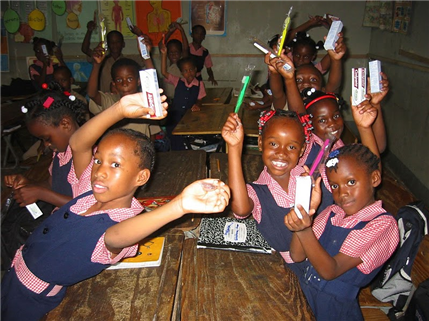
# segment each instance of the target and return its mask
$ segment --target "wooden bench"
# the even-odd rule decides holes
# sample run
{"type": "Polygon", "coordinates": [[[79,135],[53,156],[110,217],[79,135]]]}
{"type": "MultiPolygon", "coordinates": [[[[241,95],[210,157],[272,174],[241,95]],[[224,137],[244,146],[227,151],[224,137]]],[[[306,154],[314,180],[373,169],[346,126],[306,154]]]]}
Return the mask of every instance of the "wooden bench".
{"type": "MultiPolygon", "coordinates": [[[[400,207],[404,206],[416,200],[410,191],[396,177],[386,164],[383,164],[382,185],[376,190],[376,199],[383,200],[383,207],[389,212],[395,215],[400,207]]],[[[365,320],[377,321],[382,320],[389,320],[385,312],[393,306],[389,303],[380,302],[372,295],[369,287],[362,289],[359,295],[359,301],[362,311],[365,320]]],[[[414,263],[411,276],[414,284],[416,286],[429,277],[429,234],[424,239],[420,246],[419,251],[414,263]]],[[[252,155],[244,154],[242,162],[245,181],[250,182],[256,180],[263,168],[262,160],[260,155],[252,155]]],[[[227,154],[218,153],[210,154],[210,176],[218,178],[226,182],[228,177],[227,158],[227,154]]]]}

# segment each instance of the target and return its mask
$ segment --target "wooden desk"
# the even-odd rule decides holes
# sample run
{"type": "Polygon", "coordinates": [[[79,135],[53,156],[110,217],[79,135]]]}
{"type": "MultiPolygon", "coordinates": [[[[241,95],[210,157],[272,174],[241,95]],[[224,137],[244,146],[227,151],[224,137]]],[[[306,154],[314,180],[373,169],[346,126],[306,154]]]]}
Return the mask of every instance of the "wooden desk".
{"type": "Polygon", "coordinates": [[[214,88],[206,88],[206,95],[202,100],[202,105],[219,105],[228,104],[231,99],[232,91],[232,87],[222,88],[216,87],[212,87],[214,88]]]}
{"type": "Polygon", "coordinates": [[[301,290],[298,280],[290,270],[284,267],[283,260],[278,254],[271,255],[196,248],[196,239],[186,239],[184,245],[182,263],[182,283],[180,302],[181,320],[191,321],[196,320],[296,320],[315,320],[301,290]]]}

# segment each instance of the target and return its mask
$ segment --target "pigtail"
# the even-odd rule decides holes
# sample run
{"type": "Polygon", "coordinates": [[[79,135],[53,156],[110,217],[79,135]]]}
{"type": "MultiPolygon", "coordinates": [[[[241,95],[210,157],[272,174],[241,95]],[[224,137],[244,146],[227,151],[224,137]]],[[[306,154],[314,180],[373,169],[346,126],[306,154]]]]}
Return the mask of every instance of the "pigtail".
{"type": "Polygon", "coordinates": [[[350,144],[333,151],[330,153],[326,161],[326,168],[330,171],[334,170],[336,171],[342,156],[349,156],[354,158],[361,164],[366,167],[368,173],[371,173],[379,168],[380,158],[373,153],[371,151],[367,146],[360,144],[350,144]]]}

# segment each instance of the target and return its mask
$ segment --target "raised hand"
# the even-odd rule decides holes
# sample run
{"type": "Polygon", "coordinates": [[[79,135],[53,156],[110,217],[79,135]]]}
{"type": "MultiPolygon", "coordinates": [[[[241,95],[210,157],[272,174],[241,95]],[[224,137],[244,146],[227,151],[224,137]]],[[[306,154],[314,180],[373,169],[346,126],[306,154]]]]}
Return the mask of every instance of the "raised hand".
{"type": "MultiPolygon", "coordinates": [[[[366,98],[370,100],[371,104],[376,105],[380,104],[381,102],[386,96],[389,91],[389,82],[386,74],[382,72],[379,74],[382,76],[381,85],[382,85],[381,92],[373,93],[371,93],[371,90],[369,85],[367,88],[367,93],[366,98]]],[[[368,77],[368,79],[368,84],[370,81],[368,77]]]]}
{"type": "MultiPolygon", "coordinates": [[[[161,98],[163,110],[163,115],[159,117],[153,117],[155,111],[151,108],[144,106],[145,102],[144,99],[144,95],[141,93],[134,94],[128,95],[122,97],[120,101],[120,107],[124,118],[149,118],[155,120],[163,119],[167,116],[167,112],[168,104],[165,102],[167,98],[165,95],[161,95],[161,98]]],[[[160,88],[160,93],[164,92],[160,88]]]]}
{"type": "MultiPolygon", "coordinates": [[[[335,44],[335,49],[333,50],[328,50],[328,53],[331,59],[336,60],[341,60],[345,54],[347,50],[347,47],[344,41],[343,33],[341,32],[338,34],[339,38],[335,44]]],[[[326,41],[326,36],[324,38],[326,41]]]]}
{"type": "Polygon", "coordinates": [[[102,47],[102,42],[100,42],[97,46],[97,47],[93,49],[93,53],[92,58],[93,56],[94,63],[99,64],[101,64],[104,59],[106,55],[105,54],[106,50],[102,47]]]}
{"type": "Polygon", "coordinates": [[[230,113],[222,129],[222,136],[225,141],[228,145],[230,147],[240,145],[242,145],[244,138],[244,130],[240,119],[236,113],[230,113]]]}
{"type": "Polygon", "coordinates": [[[365,100],[356,106],[351,106],[352,110],[352,114],[355,122],[358,127],[368,128],[371,127],[377,117],[378,113],[378,109],[371,104],[369,100],[365,100]]]}

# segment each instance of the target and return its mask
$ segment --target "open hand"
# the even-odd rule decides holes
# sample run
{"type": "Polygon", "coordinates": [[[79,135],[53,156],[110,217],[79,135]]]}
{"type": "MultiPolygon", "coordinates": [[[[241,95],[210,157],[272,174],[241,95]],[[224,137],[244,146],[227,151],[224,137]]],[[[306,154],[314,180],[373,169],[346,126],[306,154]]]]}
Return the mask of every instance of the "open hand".
{"type": "MultiPolygon", "coordinates": [[[[371,93],[371,90],[369,85],[367,88],[367,94],[369,94],[365,97],[370,100],[371,104],[376,105],[380,104],[381,102],[386,96],[389,91],[389,81],[386,74],[382,72],[380,74],[382,77],[381,83],[382,89],[381,87],[381,92],[373,93],[371,93]]],[[[368,83],[370,83],[370,79],[368,77],[368,83]]]]}
{"type": "Polygon", "coordinates": [[[358,127],[368,128],[371,127],[375,120],[378,114],[378,109],[371,104],[369,100],[365,100],[356,106],[351,105],[352,110],[352,114],[355,122],[358,127]]]}
{"type": "MultiPolygon", "coordinates": [[[[149,118],[155,120],[163,119],[167,116],[167,112],[168,104],[166,101],[167,97],[165,95],[161,95],[161,99],[163,110],[163,115],[158,117],[152,117],[155,115],[155,111],[151,108],[144,106],[145,102],[143,93],[136,93],[129,95],[124,96],[119,100],[121,110],[123,114],[124,118],[149,118]]],[[[160,93],[164,92],[160,88],[160,93]]]]}
{"type": "Polygon", "coordinates": [[[236,113],[230,113],[222,129],[222,136],[225,141],[230,147],[240,145],[242,145],[244,138],[244,130],[240,119],[236,113]]]}

